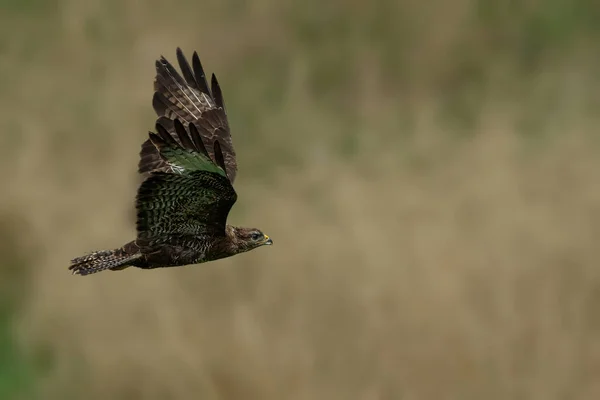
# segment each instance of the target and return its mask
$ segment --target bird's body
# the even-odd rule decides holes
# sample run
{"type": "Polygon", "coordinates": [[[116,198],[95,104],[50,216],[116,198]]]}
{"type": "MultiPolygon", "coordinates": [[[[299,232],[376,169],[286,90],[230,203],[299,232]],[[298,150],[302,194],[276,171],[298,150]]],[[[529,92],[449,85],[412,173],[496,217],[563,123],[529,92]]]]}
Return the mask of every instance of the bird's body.
{"type": "Polygon", "coordinates": [[[99,251],[73,259],[70,268],[74,273],[85,275],[106,270],[121,270],[130,266],[147,269],[197,264],[229,257],[265,245],[273,244],[270,238],[255,228],[239,228],[227,224],[227,216],[238,197],[232,185],[238,170],[221,91],[214,74],[211,81],[213,90],[209,90],[198,56],[194,53],[192,70],[179,48],[177,55],[184,77],[183,79],[164,57],[156,63],[157,72],[153,105],[158,117],[156,125],[157,133],[151,133],[142,146],[138,168],[144,179],[138,190],[136,201],[137,217],[137,238],[118,249],[99,251]]]}

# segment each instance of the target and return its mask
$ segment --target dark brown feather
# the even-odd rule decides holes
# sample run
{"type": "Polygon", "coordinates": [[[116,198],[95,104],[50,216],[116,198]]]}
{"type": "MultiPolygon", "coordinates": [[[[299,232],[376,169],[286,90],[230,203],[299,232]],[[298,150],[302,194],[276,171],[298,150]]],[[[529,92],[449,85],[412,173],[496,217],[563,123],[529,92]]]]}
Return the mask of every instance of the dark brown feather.
{"type": "Polygon", "coordinates": [[[216,140],[213,145],[213,149],[215,156],[215,161],[218,166],[227,174],[227,170],[225,164],[223,154],[218,140],[216,140]]]}
{"type": "Polygon", "coordinates": [[[200,135],[196,126],[194,123],[190,123],[189,127],[191,138],[194,143],[196,148],[203,154],[208,157],[209,157],[208,151],[207,151],[205,146],[200,135]]]}
{"type": "Polygon", "coordinates": [[[155,126],[156,129],[158,134],[165,143],[165,144],[170,145],[175,147],[179,147],[179,145],[175,140],[171,134],[160,124],[156,123],[155,126]]]}
{"type": "MultiPolygon", "coordinates": [[[[201,151],[200,142],[204,145],[210,158],[217,162],[215,154],[211,144],[218,140],[222,154],[227,175],[232,183],[235,179],[237,168],[236,156],[232,141],[222,93],[218,81],[213,73],[211,81],[212,93],[209,88],[205,73],[197,53],[193,55],[191,68],[182,51],[178,48],[177,57],[183,78],[171,64],[162,56],[156,63],[156,69],[157,73],[154,84],[155,92],[153,99],[153,107],[160,119],[172,120],[180,119],[184,126],[188,126],[193,122],[197,129],[189,133],[197,151],[201,151]]],[[[151,148],[147,147],[145,151],[146,159],[143,164],[146,169],[149,165],[158,166],[158,170],[167,171],[169,167],[167,163],[160,164],[158,154],[152,155],[151,148]]],[[[160,123],[177,142],[183,140],[175,130],[174,123],[168,124],[160,123]]],[[[181,145],[185,147],[190,143],[181,145]]]]}
{"type": "Polygon", "coordinates": [[[175,68],[167,61],[165,57],[161,55],[161,64],[171,77],[173,77],[178,84],[182,86],[186,85],[186,83],[184,80],[175,68]]]}
{"type": "Polygon", "coordinates": [[[156,121],[156,123],[158,123],[162,125],[168,132],[174,132],[174,120],[163,116],[164,117],[159,117],[156,121]]]}
{"type": "Polygon", "coordinates": [[[198,91],[187,85],[171,64],[166,61],[163,56],[156,64],[157,73],[154,85],[155,91],[162,94],[155,106],[156,113],[160,116],[165,116],[172,119],[179,118],[189,123],[190,122],[200,118],[202,111],[210,106],[206,98],[199,94],[198,91]]]}
{"type": "Polygon", "coordinates": [[[185,80],[188,85],[196,90],[201,91],[199,86],[187,60],[183,54],[181,49],[178,47],[176,50],[177,59],[185,80]]]}
{"type": "Polygon", "coordinates": [[[149,139],[155,148],[158,149],[169,146],[169,142],[171,142],[172,141],[167,141],[161,136],[163,135],[156,134],[152,132],[149,132],[149,139]]]}
{"type": "Polygon", "coordinates": [[[223,109],[223,110],[226,116],[226,108],[225,108],[223,96],[215,74],[213,72],[211,80],[211,85],[213,97],[217,106],[223,109]]]}
{"type": "Polygon", "coordinates": [[[169,109],[168,101],[163,94],[159,92],[155,92],[152,99],[152,105],[156,113],[163,115],[167,113],[169,109]]]}
{"type": "Polygon", "coordinates": [[[210,92],[203,67],[196,51],[194,51],[192,59],[192,64],[196,79],[197,83],[201,86],[199,88],[201,92],[206,93],[210,95],[210,92]]]}
{"type": "Polygon", "coordinates": [[[138,163],[138,172],[145,175],[155,170],[164,170],[169,167],[165,162],[160,156],[155,146],[149,138],[142,144],[140,154],[140,159],[138,163]]]}
{"type": "MultiPolygon", "coordinates": [[[[150,139],[147,139],[142,145],[140,153],[140,159],[138,165],[138,171],[145,178],[153,171],[166,171],[170,170],[169,164],[160,156],[158,151],[150,139]]],[[[161,125],[169,132],[174,131],[173,120],[165,117],[162,117],[157,119],[156,123],[161,125]]]]}
{"type": "MultiPolygon", "coordinates": [[[[192,141],[185,128],[178,118],[173,120],[175,132],[176,132],[178,137],[181,144],[184,148],[193,149],[199,152],[199,150],[192,141]]],[[[191,123],[190,126],[194,126],[191,123]]]]}

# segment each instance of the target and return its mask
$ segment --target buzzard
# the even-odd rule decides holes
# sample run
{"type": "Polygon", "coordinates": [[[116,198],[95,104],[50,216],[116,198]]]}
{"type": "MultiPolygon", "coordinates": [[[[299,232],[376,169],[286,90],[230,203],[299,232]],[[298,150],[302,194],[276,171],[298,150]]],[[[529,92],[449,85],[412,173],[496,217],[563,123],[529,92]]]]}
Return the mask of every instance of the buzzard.
{"type": "Polygon", "coordinates": [[[195,264],[221,259],[273,243],[269,237],[256,228],[237,227],[227,224],[228,213],[238,198],[233,186],[237,170],[236,156],[233,146],[221,89],[213,73],[210,90],[198,54],[194,51],[191,67],[179,47],[176,53],[183,78],[163,56],[156,63],[156,75],[154,86],[153,107],[158,116],[155,127],[156,132],[149,132],[149,138],[142,144],[138,169],[143,179],[136,196],[137,224],[137,238],[117,249],[98,251],[72,260],[69,268],[74,274],[87,275],[106,270],[122,270],[130,266],[147,269],[195,264]]]}

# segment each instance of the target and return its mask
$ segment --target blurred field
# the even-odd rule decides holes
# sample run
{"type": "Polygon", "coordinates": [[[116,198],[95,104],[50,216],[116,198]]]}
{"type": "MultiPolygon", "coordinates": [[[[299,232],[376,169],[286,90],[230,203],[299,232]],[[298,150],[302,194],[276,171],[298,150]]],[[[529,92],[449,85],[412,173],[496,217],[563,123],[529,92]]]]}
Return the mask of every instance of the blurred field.
{"type": "Polygon", "coordinates": [[[600,246],[600,94],[599,5],[587,0],[542,0],[505,3],[483,0],[384,1],[193,1],[1,0],[0,21],[0,162],[3,169],[0,215],[0,399],[26,399],[389,400],[600,399],[600,246]],[[174,61],[177,45],[189,54],[198,49],[206,70],[218,75],[230,116],[240,167],[236,187],[240,198],[230,218],[232,224],[258,226],[273,238],[275,246],[199,267],[99,274],[85,279],[68,274],[68,259],[94,249],[117,247],[134,237],[133,205],[138,149],[155,118],[150,104],[155,61],[161,54],[174,61]]]}

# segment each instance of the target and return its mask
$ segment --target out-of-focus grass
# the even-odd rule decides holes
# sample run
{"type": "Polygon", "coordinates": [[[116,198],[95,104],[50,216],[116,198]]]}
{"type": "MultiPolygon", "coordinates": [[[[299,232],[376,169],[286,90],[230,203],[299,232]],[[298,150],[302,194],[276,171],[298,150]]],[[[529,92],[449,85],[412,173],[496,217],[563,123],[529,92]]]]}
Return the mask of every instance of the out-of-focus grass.
{"type": "Polygon", "coordinates": [[[37,244],[28,242],[26,238],[28,230],[27,224],[24,219],[4,212],[0,217],[0,253],[2,257],[0,272],[0,399],[13,399],[30,398],[34,391],[37,366],[33,358],[28,358],[20,346],[15,334],[12,324],[18,313],[23,311],[23,303],[26,298],[29,286],[31,265],[37,252],[37,244]]]}
{"type": "Polygon", "coordinates": [[[502,4],[490,1],[303,1],[136,2],[63,0],[55,2],[7,2],[0,17],[0,126],[4,192],[0,205],[24,219],[9,229],[24,245],[3,247],[3,272],[17,256],[25,275],[0,275],[15,316],[0,330],[12,339],[0,351],[14,368],[0,370],[0,382],[11,382],[7,396],[25,396],[22,382],[35,376],[43,398],[130,399],[462,399],[594,399],[599,397],[600,348],[597,313],[600,273],[596,266],[600,192],[597,130],[600,101],[598,5],[591,1],[552,0],[502,4]],[[82,280],[65,270],[69,259],[91,249],[116,247],[134,236],[132,216],[138,148],[154,119],[150,103],[155,60],[161,53],[174,61],[174,47],[199,51],[206,69],[217,72],[227,103],[241,170],[236,185],[240,198],[230,218],[234,224],[259,226],[275,239],[276,246],[201,267],[102,274],[82,280]]]}
{"type": "Polygon", "coordinates": [[[17,343],[12,334],[12,327],[11,322],[8,316],[4,315],[0,318],[0,397],[4,399],[27,398],[32,392],[35,385],[35,376],[33,372],[35,367],[31,365],[29,360],[23,355],[19,348],[17,343]]]}

